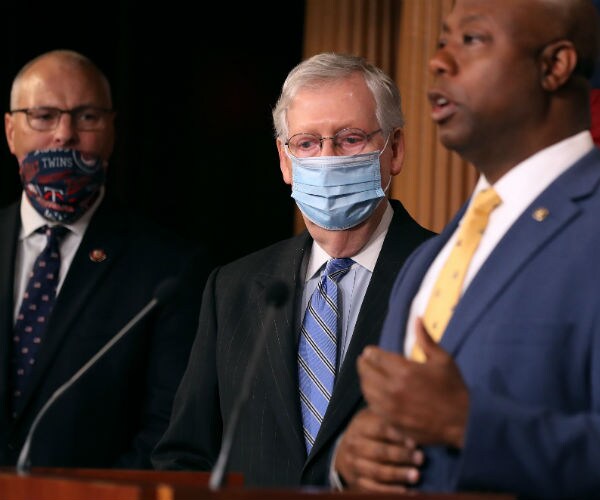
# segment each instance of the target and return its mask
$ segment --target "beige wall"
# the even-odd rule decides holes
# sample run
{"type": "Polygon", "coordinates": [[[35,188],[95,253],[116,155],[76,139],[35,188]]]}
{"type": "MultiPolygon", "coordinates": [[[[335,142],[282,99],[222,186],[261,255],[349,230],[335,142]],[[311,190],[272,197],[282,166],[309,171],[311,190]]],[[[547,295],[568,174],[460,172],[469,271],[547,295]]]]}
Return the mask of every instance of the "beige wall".
{"type": "MultiPolygon", "coordinates": [[[[403,172],[395,177],[391,189],[392,197],[400,199],[412,215],[424,226],[439,232],[468,196],[476,180],[476,171],[453,153],[448,152],[437,142],[435,126],[430,118],[426,94],[430,79],[428,60],[435,50],[442,19],[450,9],[452,0],[306,0],[306,11],[304,45],[304,58],[323,51],[338,51],[364,56],[390,74],[399,85],[403,98],[403,106],[406,117],[406,158],[403,172]]],[[[295,228],[298,232],[305,227],[300,216],[296,211],[295,228]]]]}

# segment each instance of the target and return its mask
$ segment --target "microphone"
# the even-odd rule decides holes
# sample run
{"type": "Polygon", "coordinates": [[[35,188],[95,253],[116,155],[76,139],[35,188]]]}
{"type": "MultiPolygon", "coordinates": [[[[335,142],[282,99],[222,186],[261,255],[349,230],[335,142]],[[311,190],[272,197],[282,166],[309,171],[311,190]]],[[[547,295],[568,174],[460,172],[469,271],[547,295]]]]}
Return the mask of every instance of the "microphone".
{"type": "Polygon", "coordinates": [[[264,323],[264,327],[260,330],[249,359],[242,382],[242,386],[237,398],[234,402],[229,423],[223,434],[221,449],[217,460],[211,472],[209,483],[210,490],[216,490],[222,486],[225,473],[234,437],[242,407],[250,395],[250,384],[258,365],[258,361],[262,352],[267,336],[268,327],[273,322],[275,311],[280,308],[288,300],[288,288],[282,281],[275,281],[269,287],[266,293],[265,301],[267,306],[264,323]]]}
{"type": "Polygon", "coordinates": [[[29,454],[32,438],[39,423],[48,410],[62,394],[69,390],[77,381],[125,335],[130,331],[158,305],[169,301],[175,294],[178,290],[180,283],[180,278],[170,277],[162,281],[156,288],[152,298],[143,309],[142,309],[113,337],[75,373],[64,383],[56,389],[37,414],[28,432],[24,443],[21,449],[16,466],[17,475],[28,475],[30,468],[29,454]]]}

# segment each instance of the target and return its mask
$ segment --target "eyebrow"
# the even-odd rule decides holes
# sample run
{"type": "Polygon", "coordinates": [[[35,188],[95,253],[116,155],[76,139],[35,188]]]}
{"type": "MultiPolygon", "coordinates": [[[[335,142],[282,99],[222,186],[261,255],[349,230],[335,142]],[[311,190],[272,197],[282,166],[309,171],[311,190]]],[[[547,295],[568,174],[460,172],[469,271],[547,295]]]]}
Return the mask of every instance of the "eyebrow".
{"type": "MultiPolygon", "coordinates": [[[[472,14],[460,20],[457,27],[462,28],[466,25],[470,24],[474,22],[485,20],[487,16],[479,14],[472,14]]],[[[451,30],[447,22],[445,20],[442,25],[441,31],[444,33],[449,33],[451,30]]]]}

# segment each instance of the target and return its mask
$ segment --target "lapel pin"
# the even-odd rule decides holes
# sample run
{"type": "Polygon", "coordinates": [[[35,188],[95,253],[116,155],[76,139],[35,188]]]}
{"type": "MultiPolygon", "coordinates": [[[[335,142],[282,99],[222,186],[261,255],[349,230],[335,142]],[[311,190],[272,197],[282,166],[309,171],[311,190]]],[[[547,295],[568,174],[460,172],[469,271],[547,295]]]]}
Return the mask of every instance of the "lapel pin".
{"type": "Polygon", "coordinates": [[[541,222],[549,215],[549,211],[548,209],[544,207],[540,207],[540,208],[535,209],[532,214],[532,218],[537,221],[541,222]]]}
{"type": "Polygon", "coordinates": [[[92,262],[98,263],[102,262],[106,260],[107,256],[106,252],[102,249],[94,249],[89,252],[89,257],[92,262]]]}

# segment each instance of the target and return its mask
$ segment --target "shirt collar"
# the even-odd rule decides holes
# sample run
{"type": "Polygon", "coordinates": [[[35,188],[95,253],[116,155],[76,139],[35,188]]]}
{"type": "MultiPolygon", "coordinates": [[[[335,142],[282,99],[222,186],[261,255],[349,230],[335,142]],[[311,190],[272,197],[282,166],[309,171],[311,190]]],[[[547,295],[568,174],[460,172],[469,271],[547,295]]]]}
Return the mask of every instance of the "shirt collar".
{"type": "MultiPolygon", "coordinates": [[[[20,211],[21,219],[21,230],[19,238],[21,240],[25,239],[32,235],[39,228],[49,223],[49,221],[40,215],[31,204],[23,190],[21,201],[20,211]]],[[[91,218],[100,204],[105,194],[105,187],[101,186],[99,195],[97,199],[94,203],[78,220],[71,224],[63,224],[73,233],[82,237],[88,225],[91,218]]]]}
{"type": "MultiPolygon", "coordinates": [[[[393,217],[393,209],[388,201],[386,209],[379,224],[369,240],[361,249],[358,253],[350,257],[357,263],[371,272],[373,272],[374,268],[390,224],[393,217]]],[[[331,257],[326,252],[315,240],[313,243],[305,279],[307,281],[316,275],[331,257]]]]}
{"type": "MultiPolygon", "coordinates": [[[[494,184],[494,188],[501,198],[504,204],[518,204],[520,200],[527,199],[533,200],[538,195],[551,183],[594,147],[593,139],[589,131],[583,131],[539,151],[525,160],[518,164],[503,176],[494,184]]],[[[473,195],[490,186],[489,182],[481,175],[474,190],[473,195]]]]}

